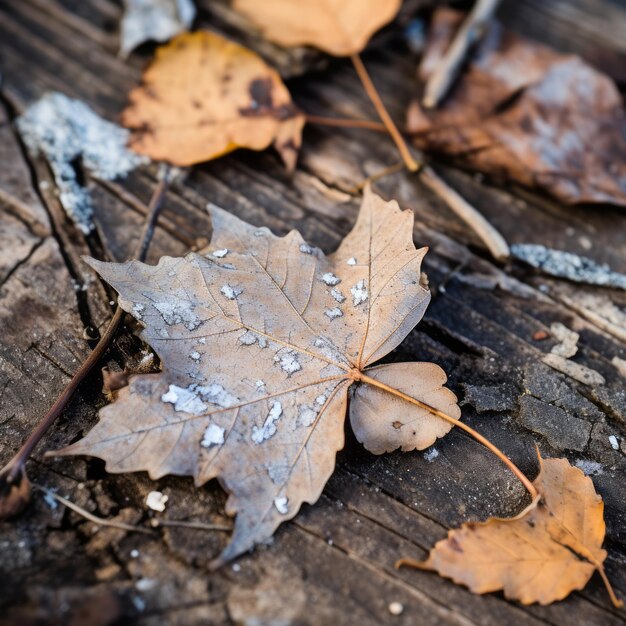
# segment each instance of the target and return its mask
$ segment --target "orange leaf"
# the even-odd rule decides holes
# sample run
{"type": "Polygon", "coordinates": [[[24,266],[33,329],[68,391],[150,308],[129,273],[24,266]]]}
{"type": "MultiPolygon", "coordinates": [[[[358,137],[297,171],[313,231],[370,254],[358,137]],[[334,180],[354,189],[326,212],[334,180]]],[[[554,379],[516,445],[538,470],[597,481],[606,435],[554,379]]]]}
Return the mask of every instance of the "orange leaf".
{"type": "Polygon", "coordinates": [[[122,124],[133,130],[129,147],[139,153],[180,166],[185,166],[213,159],[241,147],[262,151],[273,143],[290,171],[295,165],[305,118],[293,104],[289,93],[276,71],[272,69],[255,53],[214,33],[201,31],[180,35],[169,44],[158,49],[154,61],[144,73],[142,85],[131,92],[129,107],[122,113],[122,124]]]}
{"type": "Polygon", "coordinates": [[[267,38],[285,47],[304,45],[313,46],[335,56],[349,56],[361,51],[375,32],[394,18],[401,6],[401,0],[265,0],[261,3],[257,0],[235,0],[233,7],[252,20],[261,30],[267,38]]]}
{"type": "Polygon", "coordinates": [[[519,600],[523,604],[539,603],[544,605],[564,598],[574,590],[582,589],[596,569],[601,574],[615,606],[622,606],[621,601],[616,598],[603,569],[606,551],[601,548],[605,533],[602,498],[595,491],[592,481],[581,470],[570,465],[566,459],[552,459],[544,460],[540,458],[541,472],[533,483],[541,496],[517,517],[508,519],[492,518],[485,522],[468,522],[448,533],[448,537],[435,545],[426,561],[420,563],[405,558],[398,562],[396,566],[407,565],[420,569],[433,570],[478,594],[502,590],[507,598],[519,600]]]}

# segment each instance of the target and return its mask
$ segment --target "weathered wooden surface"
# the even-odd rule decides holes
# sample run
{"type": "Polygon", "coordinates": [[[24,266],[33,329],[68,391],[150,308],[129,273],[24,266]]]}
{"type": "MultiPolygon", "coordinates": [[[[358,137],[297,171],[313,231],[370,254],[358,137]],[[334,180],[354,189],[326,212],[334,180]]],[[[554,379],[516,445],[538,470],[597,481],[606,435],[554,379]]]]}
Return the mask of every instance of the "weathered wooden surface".
{"type": "MultiPolygon", "coordinates": [[[[225,543],[225,535],[170,527],[152,537],[97,527],[60,507],[52,508],[36,493],[31,507],[16,521],[0,524],[0,623],[115,624],[293,623],[298,624],[619,624],[625,616],[611,608],[597,575],[584,590],[551,607],[523,607],[494,594],[480,598],[430,573],[392,569],[398,556],[420,557],[452,524],[517,511],[523,496],[520,486],[487,451],[460,432],[453,432],[435,446],[439,456],[397,453],[375,457],[362,450],[351,435],[322,498],[279,530],[272,544],[213,574],[206,566],[225,543]],[[404,604],[402,616],[391,616],[387,606],[395,600],[404,604]]],[[[519,265],[494,266],[470,232],[416,180],[402,172],[380,182],[376,189],[416,210],[415,242],[432,247],[425,263],[434,297],[424,320],[391,356],[391,360],[431,360],[443,366],[463,404],[464,418],[500,446],[529,474],[535,474],[534,441],[545,455],[598,463],[594,483],[606,501],[608,573],[621,597],[626,596],[626,387],[613,357],[625,359],[624,292],[578,286],[541,276],[519,265]],[[604,375],[607,384],[592,389],[539,362],[556,342],[532,338],[557,320],[581,334],[576,360],[604,375]],[[617,435],[622,450],[613,450],[607,437],[617,435]]],[[[155,184],[155,167],[148,167],[113,185],[90,181],[99,234],[86,239],[63,217],[46,164],[25,154],[10,120],[49,89],[82,99],[106,118],[115,120],[151,51],[149,46],[125,63],[116,58],[119,5],[107,0],[17,0],[0,3],[0,67],[3,77],[0,129],[0,462],[10,457],[89,351],[85,327],[102,328],[110,316],[109,292],[80,260],[81,253],[122,260],[133,248],[143,220],[136,198],[146,203],[155,184]]],[[[193,169],[169,193],[150,259],[206,244],[211,228],[204,208],[209,201],[251,222],[283,233],[295,226],[313,243],[330,252],[353,224],[359,200],[351,191],[365,176],[399,160],[390,141],[377,133],[309,127],[297,172],[289,179],[274,153],[239,153],[193,169]]],[[[30,465],[31,477],[99,515],[140,524],[151,516],[143,502],[154,487],[168,494],[167,518],[224,522],[224,495],[216,484],[196,491],[189,479],[166,478],[153,485],[144,474],[108,476],[94,459],[44,459],[41,452],[73,441],[95,423],[97,409],[104,403],[97,371],[87,380],[30,465]]],[[[440,172],[484,213],[512,243],[538,243],[583,254],[626,273],[626,215],[609,207],[567,209],[525,191],[499,188],[439,163],[440,172]]],[[[348,62],[334,60],[323,71],[290,82],[295,101],[314,114],[374,117],[348,62]]],[[[407,52],[397,31],[382,48],[364,57],[393,115],[399,120],[412,93],[416,58],[407,52]]],[[[142,346],[127,328],[103,363],[131,364],[142,346]]],[[[586,28],[598,59],[620,58],[619,42],[586,28]]],[[[626,29],[626,8],[608,0],[598,4],[611,8],[611,33],[617,20],[626,29]]],[[[561,28],[556,43],[575,48],[577,32],[572,25],[561,28]]],[[[211,2],[203,0],[198,24],[211,21],[211,2]]],[[[599,5],[578,0],[577,7],[599,5]]]]}

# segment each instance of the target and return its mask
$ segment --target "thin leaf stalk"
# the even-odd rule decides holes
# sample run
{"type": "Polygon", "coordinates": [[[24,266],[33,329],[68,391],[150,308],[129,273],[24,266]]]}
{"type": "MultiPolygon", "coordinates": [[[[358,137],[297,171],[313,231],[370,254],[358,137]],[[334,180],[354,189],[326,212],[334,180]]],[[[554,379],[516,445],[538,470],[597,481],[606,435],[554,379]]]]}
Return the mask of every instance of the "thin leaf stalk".
{"type": "Polygon", "coordinates": [[[361,372],[357,379],[387,392],[425,410],[438,417],[454,425],[463,430],[488,449],[509,468],[512,473],[517,477],[529,493],[533,501],[539,496],[538,492],[532,483],[518,467],[498,448],[486,438],[465,423],[441,411],[394,388],[364,374],[361,372]]]}
{"type": "Polygon", "coordinates": [[[407,144],[387,110],[362,61],[358,54],[352,54],[351,59],[358,76],[367,94],[395,144],[407,169],[412,172],[418,172],[422,165],[415,160],[412,155],[407,144]]]}

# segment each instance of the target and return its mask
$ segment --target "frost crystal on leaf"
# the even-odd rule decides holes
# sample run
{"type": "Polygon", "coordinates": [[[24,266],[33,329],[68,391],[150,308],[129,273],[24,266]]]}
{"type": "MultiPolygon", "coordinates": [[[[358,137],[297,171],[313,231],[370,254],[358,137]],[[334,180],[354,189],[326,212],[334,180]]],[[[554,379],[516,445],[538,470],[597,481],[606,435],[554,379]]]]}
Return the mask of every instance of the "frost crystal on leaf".
{"type": "Polygon", "coordinates": [[[325,284],[330,286],[334,286],[340,283],[342,281],[336,275],[330,272],[327,272],[329,273],[325,273],[322,277],[322,280],[325,284]]]}
{"type": "Polygon", "coordinates": [[[223,249],[217,250],[212,253],[212,256],[216,258],[222,258],[226,256],[228,253],[230,251],[227,248],[223,249]]]}
{"type": "Polygon", "coordinates": [[[338,289],[334,288],[330,291],[331,295],[337,302],[342,303],[345,301],[346,297],[338,289]]]}
{"type": "Polygon", "coordinates": [[[237,287],[233,287],[229,284],[226,284],[221,287],[220,291],[227,299],[231,300],[235,300],[243,291],[243,289],[237,287]]]}
{"type": "Polygon", "coordinates": [[[201,442],[201,446],[208,448],[214,445],[222,445],[226,439],[224,437],[225,429],[221,427],[216,424],[210,424],[205,430],[203,438],[201,442]]]}
{"type": "Polygon", "coordinates": [[[209,407],[207,403],[214,404],[223,408],[228,408],[238,403],[239,399],[229,393],[220,385],[215,383],[207,386],[204,386],[193,383],[189,387],[185,388],[175,385],[169,385],[169,390],[161,396],[161,401],[172,404],[176,411],[181,411],[196,415],[202,415],[206,413],[209,407]]]}
{"type": "Polygon", "coordinates": [[[312,254],[313,250],[308,244],[304,243],[299,246],[300,253],[301,252],[305,254],[312,254]]]}
{"type": "Polygon", "coordinates": [[[282,370],[288,374],[289,376],[294,373],[302,369],[297,357],[297,353],[292,350],[288,350],[278,354],[274,357],[274,361],[279,363],[282,370]]]}
{"type": "Polygon", "coordinates": [[[352,257],[348,259],[347,262],[348,265],[353,266],[357,264],[357,259],[354,257],[352,257]]]}
{"type": "Polygon", "coordinates": [[[281,496],[274,499],[274,504],[279,513],[284,515],[288,513],[288,498],[285,496],[281,496]]]}
{"type": "Polygon", "coordinates": [[[153,305],[162,316],[164,321],[169,325],[183,324],[189,330],[193,330],[199,327],[201,322],[193,310],[191,302],[184,300],[179,300],[171,299],[166,301],[154,302],[153,305]]]}
{"type": "Polygon", "coordinates": [[[341,309],[337,307],[335,307],[331,309],[326,309],[324,313],[328,318],[332,320],[343,316],[343,313],[341,309]]]}
{"type": "Polygon", "coordinates": [[[199,361],[201,357],[201,355],[199,352],[195,351],[194,351],[189,354],[190,358],[195,361],[199,361]]]}
{"type": "Polygon", "coordinates": [[[368,299],[368,292],[365,280],[360,280],[356,285],[351,288],[351,293],[353,297],[353,305],[357,306],[364,302],[368,299]]]}
{"type": "Polygon", "coordinates": [[[276,423],[282,415],[283,411],[281,402],[274,401],[263,425],[261,428],[254,426],[252,432],[252,439],[255,443],[260,444],[271,437],[276,433],[277,429],[276,423]]]}

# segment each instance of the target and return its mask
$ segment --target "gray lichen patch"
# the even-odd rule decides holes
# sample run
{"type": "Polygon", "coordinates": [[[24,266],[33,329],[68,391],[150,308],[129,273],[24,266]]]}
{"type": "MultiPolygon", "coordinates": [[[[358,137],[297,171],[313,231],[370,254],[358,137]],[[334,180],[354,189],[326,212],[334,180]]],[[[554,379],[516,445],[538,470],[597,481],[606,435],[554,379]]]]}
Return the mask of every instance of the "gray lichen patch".
{"type": "Polygon", "coordinates": [[[626,289],[626,275],[615,272],[606,264],[599,264],[588,258],[562,251],[547,248],[541,245],[531,244],[518,244],[511,246],[511,252],[513,256],[548,274],[577,282],[605,286],[612,286],[626,289]]]}
{"type": "Polygon", "coordinates": [[[80,183],[80,174],[77,170],[77,163],[96,177],[107,180],[125,176],[136,167],[149,161],[146,157],[135,154],[126,147],[129,131],[99,117],[85,104],[77,100],[71,99],[60,93],[53,92],[47,94],[30,106],[16,122],[17,128],[25,144],[33,154],[44,156],[50,165],[59,193],[59,199],[65,211],[83,232],[88,233],[93,229],[92,218],[93,210],[88,190],[80,183]]]}
{"type": "Polygon", "coordinates": [[[163,42],[190,28],[196,13],[195,7],[192,0],[124,0],[125,12],[121,25],[120,42],[120,56],[125,59],[130,52],[142,43],[151,40],[163,42]]]}
{"type": "Polygon", "coordinates": [[[544,436],[550,445],[559,450],[569,449],[579,451],[583,451],[589,440],[592,424],[585,420],[577,418],[560,408],[544,402],[531,396],[521,396],[520,401],[520,411],[517,421],[530,430],[544,436]]]}

